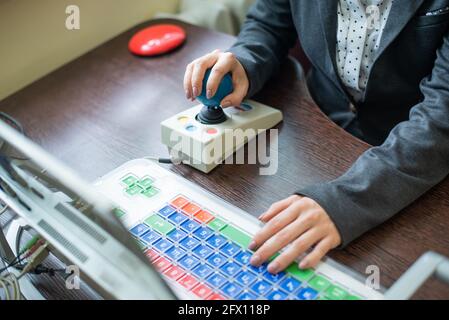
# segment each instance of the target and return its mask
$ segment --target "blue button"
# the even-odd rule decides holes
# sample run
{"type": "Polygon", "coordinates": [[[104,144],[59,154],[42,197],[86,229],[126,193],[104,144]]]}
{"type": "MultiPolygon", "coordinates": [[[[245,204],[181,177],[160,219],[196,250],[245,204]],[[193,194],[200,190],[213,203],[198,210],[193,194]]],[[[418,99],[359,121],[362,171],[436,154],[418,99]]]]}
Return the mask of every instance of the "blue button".
{"type": "Polygon", "coordinates": [[[211,255],[207,260],[213,267],[217,267],[217,268],[223,265],[227,260],[227,258],[221,254],[217,253],[215,253],[211,255]]]}
{"type": "Polygon", "coordinates": [[[145,241],[146,243],[151,244],[157,240],[161,237],[156,231],[150,230],[148,232],[144,233],[141,237],[141,239],[145,241]]]}
{"type": "Polygon", "coordinates": [[[181,230],[177,229],[176,229],[172,231],[166,236],[170,239],[175,242],[178,242],[185,238],[187,235],[186,233],[181,230]]]}
{"type": "Polygon", "coordinates": [[[217,288],[221,287],[227,281],[226,278],[217,272],[215,272],[206,279],[206,281],[214,287],[217,288]]]}
{"type": "Polygon", "coordinates": [[[233,243],[228,243],[228,244],[224,246],[221,250],[224,254],[230,257],[232,257],[236,255],[236,254],[240,252],[241,248],[237,245],[233,243]]]}
{"type": "Polygon", "coordinates": [[[193,234],[200,239],[203,240],[207,239],[209,236],[213,234],[213,230],[208,227],[201,227],[196,230],[195,230],[193,234]]]}
{"type": "Polygon", "coordinates": [[[287,277],[280,283],[280,287],[290,293],[292,293],[298,289],[300,287],[301,283],[301,282],[292,277],[287,277]]]}
{"type": "Polygon", "coordinates": [[[286,273],[282,271],[277,273],[278,274],[271,274],[270,272],[266,271],[265,273],[264,271],[263,277],[267,280],[273,283],[276,283],[283,279],[285,277],[286,273]]]}
{"type": "Polygon", "coordinates": [[[260,296],[262,296],[269,292],[272,286],[270,283],[264,280],[258,280],[258,281],[254,283],[251,287],[251,288],[254,292],[260,296]]]}
{"type": "Polygon", "coordinates": [[[214,270],[205,264],[201,264],[197,266],[191,271],[200,278],[205,278],[214,271],[214,270]]]}
{"type": "Polygon", "coordinates": [[[163,217],[167,217],[176,211],[176,209],[168,205],[162,208],[158,211],[160,215],[165,216],[163,217]]]}
{"type": "Polygon", "coordinates": [[[221,289],[226,295],[234,299],[242,292],[243,288],[237,284],[228,282],[228,283],[224,285],[221,289]]]}
{"type": "Polygon", "coordinates": [[[313,300],[317,297],[318,293],[318,292],[313,289],[309,287],[307,287],[302,289],[298,292],[297,297],[300,300],[313,300]]]}
{"type": "Polygon", "coordinates": [[[187,125],[185,128],[187,131],[192,132],[196,131],[197,129],[197,127],[193,125],[187,125]]]}
{"type": "Polygon", "coordinates": [[[234,259],[243,265],[245,265],[249,264],[250,259],[252,255],[251,252],[247,251],[241,251],[234,259]]]}
{"type": "Polygon", "coordinates": [[[274,290],[272,290],[267,296],[268,300],[286,300],[286,299],[288,295],[284,292],[280,290],[276,289],[274,290]]]}
{"type": "Polygon", "coordinates": [[[178,260],[187,252],[183,249],[178,247],[173,246],[173,247],[169,249],[165,252],[167,256],[173,260],[177,261],[178,260]]]}
{"type": "Polygon", "coordinates": [[[240,265],[234,262],[227,262],[221,269],[221,271],[225,274],[231,276],[233,276],[238,273],[241,269],[240,265]]]}
{"type": "Polygon", "coordinates": [[[242,271],[237,275],[238,276],[234,279],[243,286],[248,286],[254,282],[257,278],[257,276],[253,273],[249,271],[242,271]]]}
{"type": "Polygon", "coordinates": [[[238,295],[237,300],[254,300],[258,297],[257,296],[250,292],[246,292],[248,291],[244,292],[239,296],[238,295]]]}
{"type": "Polygon", "coordinates": [[[196,248],[193,249],[193,253],[199,257],[201,258],[205,258],[209,256],[213,251],[213,249],[206,245],[199,244],[196,248]]]}
{"type": "Polygon", "coordinates": [[[165,239],[161,239],[154,243],[154,248],[155,248],[160,252],[164,252],[169,249],[172,245],[173,244],[169,241],[165,239]]]}
{"type": "Polygon", "coordinates": [[[249,266],[248,264],[248,268],[253,271],[259,274],[264,272],[267,271],[267,267],[268,265],[267,263],[263,263],[263,264],[257,267],[250,264],[249,266]]]}
{"type": "Polygon", "coordinates": [[[178,263],[186,269],[193,269],[199,262],[199,260],[193,256],[189,255],[187,255],[180,259],[178,263]]]}
{"type": "Polygon", "coordinates": [[[143,224],[139,224],[130,229],[130,232],[136,236],[140,236],[149,230],[149,227],[147,225],[143,224]]]}
{"type": "Polygon", "coordinates": [[[224,237],[220,235],[215,234],[209,238],[208,237],[207,243],[213,247],[215,248],[219,248],[223,246],[227,241],[228,240],[224,237]]]}
{"type": "Polygon", "coordinates": [[[199,227],[200,227],[200,224],[197,222],[193,220],[188,220],[181,224],[181,228],[188,232],[192,232],[199,227]]]}
{"type": "Polygon", "coordinates": [[[187,220],[187,217],[184,215],[178,212],[176,212],[174,213],[167,218],[175,224],[180,224],[187,220]]]}
{"type": "Polygon", "coordinates": [[[191,250],[195,247],[200,244],[200,241],[195,238],[191,237],[185,237],[180,243],[180,245],[189,250],[191,250]]]}

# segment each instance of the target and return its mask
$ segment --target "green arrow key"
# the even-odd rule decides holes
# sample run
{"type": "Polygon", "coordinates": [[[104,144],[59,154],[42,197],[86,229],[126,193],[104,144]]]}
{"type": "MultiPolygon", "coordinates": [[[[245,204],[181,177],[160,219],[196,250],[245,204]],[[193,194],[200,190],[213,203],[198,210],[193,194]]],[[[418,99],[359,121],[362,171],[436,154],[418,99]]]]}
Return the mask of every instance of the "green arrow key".
{"type": "Polygon", "coordinates": [[[147,189],[151,187],[154,181],[153,180],[153,179],[147,176],[146,176],[136,183],[144,189],[147,189]]]}
{"type": "Polygon", "coordinates": [[[166,221],[159,216],[155,214],[153,214],[145,220],[145,223],[154,229],[162,234],[166,234],[176,228],[170,223],[171,222],[166,221]]]}
{"type": "Polygon", "coordinates": [[[131,174],[127,174],[121,181],[123,181],[121,182],[128,186],[131,186],[138,181],[138,179],[135,175],[131,174]]]}

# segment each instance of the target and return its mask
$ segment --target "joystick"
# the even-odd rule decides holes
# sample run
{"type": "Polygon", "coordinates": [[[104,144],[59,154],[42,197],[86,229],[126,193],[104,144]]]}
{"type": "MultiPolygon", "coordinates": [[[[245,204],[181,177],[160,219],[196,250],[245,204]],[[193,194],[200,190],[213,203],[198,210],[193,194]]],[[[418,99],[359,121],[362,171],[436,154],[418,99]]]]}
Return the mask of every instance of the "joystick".
{"type": "Polygon", "coordinates": [[[220,102],[228,95],[233,92],[232,79],[231,74],[226,74],[223,78],[218,88],[216,93],[213,97],[209,98],[206,97],[206,91],[207,83],[212,69],[208,69],[205,73],[203,81],[203,86],[201,94],[196,98],[204,105],[200,112],[196,117],[197,121],[203,124],[219,124],[225,122],[227,119],[227,117],[223,110],[220,106],[220,102]]]}

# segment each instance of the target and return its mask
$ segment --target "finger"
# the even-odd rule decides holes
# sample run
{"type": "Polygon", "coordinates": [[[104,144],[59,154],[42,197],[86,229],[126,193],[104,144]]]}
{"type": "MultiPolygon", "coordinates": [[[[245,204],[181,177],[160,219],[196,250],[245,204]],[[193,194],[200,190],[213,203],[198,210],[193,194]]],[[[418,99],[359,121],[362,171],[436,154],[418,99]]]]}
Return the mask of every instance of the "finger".
{"type": "Polygon", "coordinates": [[[222,99],[221,103],[220,103],[222,107],[236,106],[240,105],[247,94],[249,89],[248,84],[246,80],[246,74],[242,71],[237,70],[233,70],[232,76],[233,84],[234,89],[232,93],[222,99]]]}
{"type": "Polygon", "coordinates": [[[297,258],[305,252],[311,247],[322,239],[323,239],[323,232],[316,228],[310,229],[299,237],[282,253],[271,262],[268,267],[268,272],[275,274],[286,268],[297,258]]]}
{"type": "Polygon", "coordinates": [[[266,212],[262,214],[259,218],[261,221],[266,222],[270,220],[276,215],[280,213],[280,212],[284,210],[293,203],[293,201],[300,199],[300,197],[296,195],[293,195],[289,197],[280,201],[278,201],[272,204],[266,212]]]}
{"type": "Polygon", "coordinates": [[[208,100],[215,95],[220,83],[224,76],[232,70],[235,64],[235,60],[234,56],[230,53],[223,53],[212,68],[207,84],[207,88],[206,92],[208,100]]]}
{"type": "Polygon", "coordinates": [[[194,65],[191,64],[187,65],[184,77],[184,81],[183,84],[187,99],[192,99],[192,86],[191,81],[193,70],[193,66],[194,65]]]}
{"type": "Polygon", "coordinates": [[[328,251],[334,248],[333,241],[331,237],[326,237],[318,243],[312,251],[302,259],[299,265],[300,268],[303,269],[312,268],[316,266],[320,261],[327,253],[328,251]]]}
{"type": "Polygon", "coordinates": [[[286,246],[306,232],[312,225],[306,219],[302,219],[301,216],[299,218],[274,235],[269,239],[253,254],[251,259],[251,263],[255,265],[259,265],[267,260],[280,250],[286,246]]]}
{"type": "Polygon", "coordinates": [[[199,59],[194,63],[192,75],[192,90],[193,98],[195,98],[201,94],[202,90],[204,77],[206,70],[212,67],[216,62],[218,58],[218,53],[214,52],[199,59]]]}
{"type": "Polygon", "coordinates": [[[275,234],[281,230],[287,225],[296,219],[297,219],[301,212],[302,205],[300,201],[293,203],[279,214],[268,222],[253,238],[252,241],[248,247],[251,250],[253,250],[261,245],[275,234]]]}

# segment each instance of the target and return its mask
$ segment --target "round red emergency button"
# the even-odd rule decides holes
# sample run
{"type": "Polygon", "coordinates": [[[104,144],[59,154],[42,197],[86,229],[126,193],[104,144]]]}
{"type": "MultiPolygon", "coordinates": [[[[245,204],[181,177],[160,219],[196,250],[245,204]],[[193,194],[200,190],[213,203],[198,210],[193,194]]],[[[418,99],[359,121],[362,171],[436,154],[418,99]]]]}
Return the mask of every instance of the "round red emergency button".
{"type": "Polygon", "coordinates": [[[173,50],[183,44],[186,38],[186,33],[181,27],[169,24],[162,24],[149,27],[142,30],[135,34],[131,39],[128,46],[130,51],[136,55],[147,56],[161,55],[173,50]]]}

